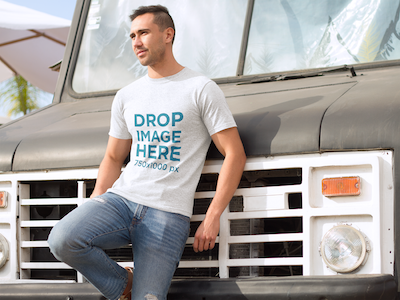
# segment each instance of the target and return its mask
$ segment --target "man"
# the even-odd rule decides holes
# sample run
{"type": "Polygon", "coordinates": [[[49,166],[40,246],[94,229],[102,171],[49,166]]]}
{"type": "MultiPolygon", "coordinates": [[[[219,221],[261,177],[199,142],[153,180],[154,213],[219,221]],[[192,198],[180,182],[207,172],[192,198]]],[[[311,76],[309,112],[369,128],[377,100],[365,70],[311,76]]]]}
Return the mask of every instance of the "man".
{"type": "Polygon", "coordinates": [[[90,200],[70,213],[53,228],[49,238],[49,245],[55,256],[80,272],[108,299],[146,299],[165,299],[175,270],[182,254],[189,232],[189,222],[192,212],[193,198],[211,139],[225,158],[220,172],[216,192],[203,221],[196,232],[193,247],[196,252],[213,248],[219,231],[219,218],[233,196],[241,177],[246,158],[236,125],[228,108],[222,92],[211,80],[178,64],[172,53],[172,44],[175,32],[173,21],[165,7],[161,6],[138,7],[131,16],[132,23],[130,35],[133,49],[141,64],[148,67],[148,75],[132,83],[118,92],[113,102],[110,135],[105,156],[100,166],[96,185],[90,200]],[[117,248],[132,243],[134,256],[134,274],[118,265],[105,254],[103,249],[117,248]],[[121,175],[121,167],[130,151],[131,159],[121,175]]]}

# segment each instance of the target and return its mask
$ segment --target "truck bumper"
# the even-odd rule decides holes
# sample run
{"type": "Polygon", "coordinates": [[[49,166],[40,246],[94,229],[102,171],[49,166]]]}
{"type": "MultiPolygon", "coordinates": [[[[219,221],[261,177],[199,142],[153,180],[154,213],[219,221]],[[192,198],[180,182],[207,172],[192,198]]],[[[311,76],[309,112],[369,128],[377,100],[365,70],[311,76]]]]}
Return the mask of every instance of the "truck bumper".
{"type": "MultiPolygon", "coordinates": [[[[279,299],[292,300],[300,299],[315,300],[327,299],[332,300],[338,299],[367,300],[383,299],[388,300],[396,299],[397,293],[397,283],[394,277],[390,275],[344,275],[342,276],[327,276],[311,277],[301,276],[278,278],[220,279],[196,279],[174,280],[170,288],[168,296],[169,300],[189,299],[194,300],[215,300],[226,299],[245,300],[268,299],[281,300],[279,299]]],[[[105,299],[91,284],[59,284],[55,283],[21,284],[15,283],[13,284],[0,284],[0,299],[11,300],[15,299],[44,300],[48,299],[57,300],[101,300],[105,299]]]]}
{"type": "Polygon", "coordinates": [[[342,276],[307,276],[279,277],[267,278],[263,277],[247,279],[218,279],[196,280],[187,280],[175,281],[171,287],[169,292],[168,299],[181,300],[185,299],[198,300],[204,299],[209,300],[231,299],[240,300],[257,300],[261,299],[286,300],[305,300],[342,300],[346,299],[359,300],[370,300],[382,299],[389,300],[396,299],[397,293],[397,282],[393,276],[389,275],[344,275],[342,276]]]}

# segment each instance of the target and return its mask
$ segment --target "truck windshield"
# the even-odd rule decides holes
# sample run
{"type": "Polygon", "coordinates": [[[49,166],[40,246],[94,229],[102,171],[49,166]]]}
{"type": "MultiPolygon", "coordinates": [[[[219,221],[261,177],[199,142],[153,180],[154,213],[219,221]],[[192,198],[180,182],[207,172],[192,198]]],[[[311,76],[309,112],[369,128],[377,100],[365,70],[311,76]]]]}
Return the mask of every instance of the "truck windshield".
{"type": "MultiPolygon", "coordinates": [[[[167,7],[174,21],[176,29],[176,35],[173,48],[175,57],[180,64],[201,72],[213,78],[226,77],[235,75],[241,44],[241,37],[245,19],[247,0],[210,0],[194,1],[180,0],[161,1],[156,2],[167,7]]],[[[155,4],[150,1],[140,0],[135,1],[131,0],[92,0],[73,80],[73,89],[80,93],[118,89],[132,82],[147,73],[147,68],[142,66],[137,59],[131,47],[130,30],[131,23],[129,16],[137,6],[155,4]]]]}
{"type": "Polygon", "coordinates": [[[400,59],[400,33],[399,13],[400,5],[398,0],[383,1],[379,0],[304,0],[300,1],[292,0],[259,0],[255,2],[248,44],[244,71],[244,75],[327,67],[349,64],[354,64],[377,61],[400,59]]]}
{"type": "MultiPolygon", "coordinates": [[[[200,72],[213,79],[243,75],[250,75],[334,66],[388,60],[400,59],[400,0],[383,1],[379,0],[255,0],[249,32],[247,50],[243,58],[245,63],[243,70],[238,70],[242,35],[245,24],[247,0],[204,0],[200,1],[172,0],[160,0],[159,3],[166,6],[174,20],[176,29],[176,36],[174,44],[174,54],[180,64],[200,72]]],[[[129,15],[138,6],[152,4],[145,0],[92,0],[89,12],[72,83],[75,92],[82,93],[105,91],[118,89],[143,76],[147,71],[146,67],[141,66],[131,48],[129,15]]]]}

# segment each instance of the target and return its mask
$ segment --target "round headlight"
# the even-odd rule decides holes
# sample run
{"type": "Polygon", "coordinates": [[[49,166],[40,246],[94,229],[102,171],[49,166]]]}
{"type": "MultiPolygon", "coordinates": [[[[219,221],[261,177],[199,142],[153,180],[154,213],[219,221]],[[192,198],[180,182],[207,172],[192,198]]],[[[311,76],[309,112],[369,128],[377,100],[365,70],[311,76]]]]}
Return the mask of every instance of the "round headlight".
{"type": "Polygon", "coordinates": [[[9,257],[9,248],[7,240],[5,239],[3,235],[0,234],[0,268],[2,268],[5,264],[9,257]]]}
{"type": "Polygon", "coordinates": [[[358,268],[363,262],[366,257],[367,248],[365,239],[359,231],[351,226],[347,225],[338,225],[328,231],[322,239],[320,251],[324,261],[328,267],[334,271],[341,273],[346,273],[351,272],[358,268]]]}

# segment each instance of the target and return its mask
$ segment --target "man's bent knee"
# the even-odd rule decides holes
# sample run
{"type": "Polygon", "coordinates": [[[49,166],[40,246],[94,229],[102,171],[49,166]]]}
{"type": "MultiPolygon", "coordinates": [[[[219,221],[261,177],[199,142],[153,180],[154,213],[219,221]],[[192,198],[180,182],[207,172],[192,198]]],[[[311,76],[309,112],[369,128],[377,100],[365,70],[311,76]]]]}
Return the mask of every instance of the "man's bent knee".
{"type": "Polygon", "coordinates": [[[55,233],[55,228],[53,228],[50,233],[47,242],[48,242],[51,253],[59,260],[62,261],[61,255],[62,256],[63,243],[63,236],[64,235],[55,233]]]}
{"type": "Polygon", "coordinates": [[[48,238],[48,242],[51,253],[60,261],[64,261],[65,262],[68,258],[70,254],[70,248],[71,243],[70,238],[70,234],[66,233],[61,230],[59,230],[59,228],[56,223],[54,228],[52,229],[48,238]]]}

